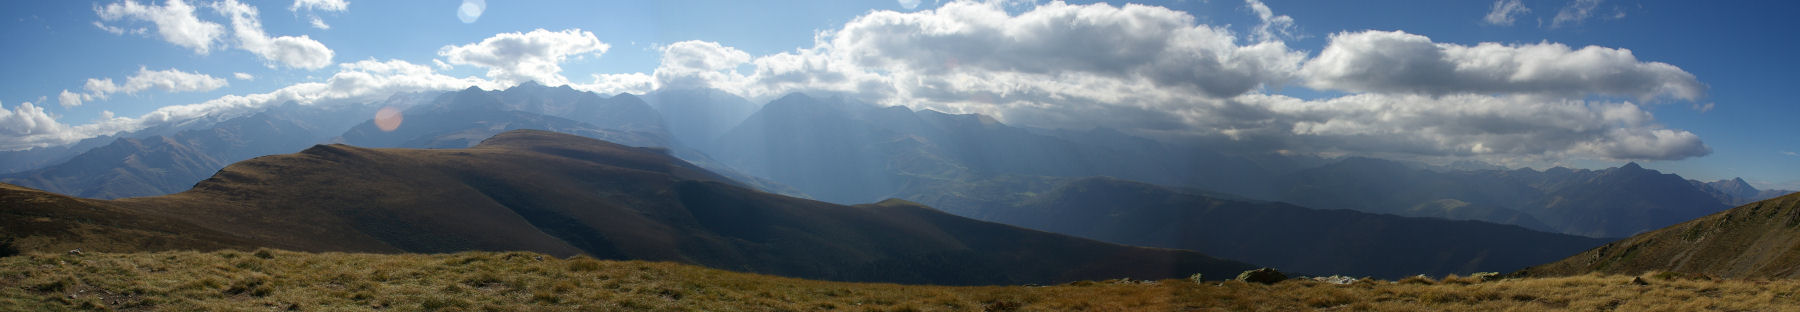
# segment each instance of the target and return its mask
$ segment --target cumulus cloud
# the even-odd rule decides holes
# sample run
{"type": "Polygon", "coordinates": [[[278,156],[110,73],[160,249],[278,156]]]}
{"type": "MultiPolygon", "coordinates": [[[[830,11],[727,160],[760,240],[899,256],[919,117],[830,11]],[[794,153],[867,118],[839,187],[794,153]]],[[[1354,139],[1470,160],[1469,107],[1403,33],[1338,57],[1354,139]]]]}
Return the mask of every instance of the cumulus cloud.
{"type": "MultiPolygon", "coordinates": [[[[162,6],[140,4],[134,0],[127,0],[119,3],[114,3],[103,6],[95,5],[94,10],[101,19],[107,21],[138,21],[149,22],[154,25],[159,36],[166,42],[191,49],[198,54],[208,54],[213,44],[224,32],[223,27],[218,24],[199,20],[195,14],[195,8],[181,0],[168,0],[162,6]]],[[[97,23],[95,25],[106,31],[121,35],[126,32],[124,28],[97,23]]]]}
{"type": "Polygon", "coordinates": [[[488,68],[487,77],[507,83],[535,81],[548,85],[566,85],[568,81],[561,73],[560,63],[571,57],[592,54],[597,56],[606,52],[611,46],[600,41],[590,32],[574,29],[552,32],[541,28],[527,33],[501,33],[477,43],[457,46],[444,46],[438,52],[449,64],[462,65],[472,65],[488,68]]]}
{"type": "Polygon", "coordinates": [[[655,80],[661,88],[713,88],[715,83],[733,86],[741,84],[744,76],[736,72],[736,67],[750,63],[750,54],[734,48],[723,46],[715,42],[697,41],[684,41],[671,44],[663,48],[661,63],[654,73],[655,80]]]}
{"type": "Polygon", "coordinates": [[[271,37],[265,32],[259,19],[259,12],[256,8],[234,0],[212,3],[212,8],[231,20],[233,35],[239,48],[248,51],[269,62],[292,68],[309,69],[317,69],[330,65],[334,52],[323,44],[306,36],[283,36],[271,37]]]}
{"type": "Polygon", "coordinates": [[[1473,46],[1432,42],[1430,38],[1398,31],[1366,31],[1335,34],[1319,56],[1307,62],[1301,72],[1308,87],[1359,92],[1397,92],[1433,94],[1482,93],[1525,93],[1573,96],[1595,94],[1636,97],[1642,99],[1663,96],[1694,101],[1704,96],[1706,87],[1691,74],[1667,63],[1639,61],[1629,50],[1589,46],[1577,49],[1558,43],[1516,44],[1483,43],[1473,46]]]}
{"type": "Polygon", "coordinates": [[[66,107],[74,107],[82,105],[86,101],[91,100],[92,96],[72,92],[64,88],[60,93],[58,97],[59,105],[66,107]]]}
{"type": "Polygon", "coordinates": [[[62,126],[40,108],[29,102],[23,102],[17,107],[10,110],[4,108],[4,104],[0,104],[0,122],[0,131],[11,136],[21,136],[53,132],[62,126]]]}
{"type": "Polygon", "coordinates": [[[252,75],[247,73],[237,72],[233,73],[233,77],[239,80],[244,80],[248,81],[253,80],[256,78],[252,75]]]}
{"type": "Polygon", "coordinates": [[[841,28],[817,33],[813,47],[754,57],[714,42],[684,41],[663,48],[663,62],[654,73],[593,75],[593,83],[576,87],[610,93],[693,86],[717,88],[762,101],[794,91],[843,95],[871,102],[950,112],[986,114],[1010,123],[1044,127],[1112,127],[1146,134],[1177,137],[1249,152],[1282,150],[1329,154],[1469,158],[1509,164],[1521,159],[1677,159],[1707,155],[1711,150],[1692,132],[1665,128],[1636,102],[1586,100],[1594,94],[1627,98],[1694,100],[1704,97],[1705,87],[1692,75],[1669,64],[1639,61],[1628,50],[1598,47],[1572,48],[1558,43],[1445,45],[1416,34],[1374,31],[1336,34],[1316,59],[1286,47],[1278,30],[1293,25],[1247,0],[1250,10],[1269,24],[1243,39],[1224,28],[1199,24],[1188,14],[1154,6],[1047,3],[1017,13],[998,3],[953,2],[936,9],[910,13],[877,11],[851,20],[841,28]],[[1303,99],[1259,92],[1258,87],[1291,83],[1349,94],[1333,98],[1303,99]]]}
{"type": "MultiPolygon", "coordinates": [[[[1636,60],[1629,50],[1599,47],[1572,48],[1558,43],[1461,45],[1436,43],[1421,35],[1375,31],[1336,34],[1316,59],[1286,46],[1279,31],[1293,25],[1247,1],[1250,11],[1269,24],[1264,36],[1254,28],[1247,39],[1221,26],[1199,24],[1192,15],[1155,6],[1047,3],[1020,10],[999,2],[958,1],[920,12],[873,11],[834,29],[817,32],[813,46],[758,57],[716,42],[684,41],[662,47],[662,63],[651,73],[595,74],[590,83],[567,83],[558,65],[571,57],[602,54],[610,47],[583,30],[502,33],[476,43],[441,47],[439,69],[454,64],[487,68],[486,79],[444,77],[431,72],[433,66],[369,61],[342,65],[329,82],[296,85],[250,100],[228,97],[169,114],[204,108],[214,110],[289,98],[336,98],[401,90],[461,88],[471,84],[507,85],[528,80],[604,93],[645,92],[661,88],[712,87],[760,101],[795,92],[839,94],[870,102],[957,113],[982,113],[1018,125],[1079,128],[1101,126],[1163,137],[1173,137],[1248,152],[1291,151],[1327,154],[1467,158],[1507,164],[1519,159],[1677,159],[1707,155],[1711,150],[1694,133],[1663,127],[1639,102],[1655,99],[1696,100],[1704,97],[1705,87],[1692,75],[1669,64],[1636,60]],[[1307,99],[1268,93],[1265,88],[1289,83],[1347,93],[1341,96],[1307,99]],[[397,77],[431,77],[397,87],[362,89],[357,86],[411,80],[397,77]]],[[[139,123],[163,119],[160,114],[124,119],[139,123]]]]}
{"type": "Polygon", "coordinates": [[[1520,0],[1496,0],[1488,13],[1483,20],[1486,24],[1508,26],[1513,25],[1516,20],[1517,16],[1529,13],[1530,9],[1524,6],[1520,0]]]}
{"type": "Polygon", "coordinates": [[[831,36],[829,52],[858,66],[888,72],[898,81],[918,81],[928,85],[969,86],[967,79],[994,73],[1029,75],[1039,79],[1116,80],[1187,90],[1208,97],[1229,97],[1247,92],[1265,83],[1284,81],[1304,57],[1277,40],[1239,46],[1234,35],[1227,29],[1195,24],[1194,16],[1164,8],[1133,4],[1117,7],[1105,4],[1079,5],[1052,2],[1013,16],[996,3],[955,2],[935,10],[913,13],[878,11],[855,19],[831,36]]]}
{"type": "Polygon", "coordinates": [[[1560,9],[1552,21],[1550,28],[1558,28],[1567,25],[1579,25],[1594,14],[1593,12],[1604,0],[1574,0],[1568,5],[1560,9]]]}
{"type": "Polygon", "coordinates": [[[55,118],[44,113],[40,107],[25,105],[0,114],[0,150],[15,150],[72,143],[81,139],[183,122],[206,116],[229,116],[251,113],[270,106],[291,101],[305,105],[318,105],[322,103],[378,101],[399,92],[442,91],[461,89],[473,86],[489,89],[502,88],[502,84],[472,77],[456,78],[434,72],[431,67],[398,60],[377,61],[372,59],[337,65],[340,70],[321,82],[298,83],[266,93],[235,95],[227,95],[200,103],[166,106],[136,117],[113,117],[77,126],[68,126],[57,122],[55,118]]]}

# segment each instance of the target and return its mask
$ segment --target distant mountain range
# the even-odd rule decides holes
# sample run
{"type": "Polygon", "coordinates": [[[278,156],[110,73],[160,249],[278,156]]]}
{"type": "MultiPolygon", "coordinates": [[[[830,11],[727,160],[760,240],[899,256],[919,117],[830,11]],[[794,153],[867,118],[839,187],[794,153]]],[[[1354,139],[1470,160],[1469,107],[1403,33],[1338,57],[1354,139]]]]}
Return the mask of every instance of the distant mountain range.
{"type": "Polygon", "coordinates": [[[1788,193],[1780,190],[1759,190],[1740,179],[1704,183],[1631,165],[1598,170],[1558,168],[1508,170],[1473,162],[1431,166],[1360,157],[1333,159],[1275,154],[1237,154],[1107,129],[1041,129],[1007,125],[987,116],[881,106],[842,98],[789,94],[761,106],[717,89],[661,90],[642,95],[605,95],[527,83],[504,90],[468,89],[450,92],[398,95],[383,102],[320,106],[289,104],[245,116],[212,118],[83,141],[70,146],[0,153],[2,182],[80,197],[105,199],[161,195],[187,190],[231,163],[265,155],[291,153],[325,141],[368,147],[457,149],[477,146],[494,135],[520,129],[546,130],[658,150],[753,189],[847,205],[902,198],[970,217],[1119,243],[1186,249],[1306,272],[1373,275],[1502,271],[1544,261],[1599,241],[1533,231],[1596,237],[1624,237],[1716,212],[1733,205],[1788,193]],[[1363,222],[1315,225],[1320,230],[1365,233],[1303,232],[1319,236],[1289,236],[1260,232],[1289,223],[1336,219],[1363,222]],[[1427,228],[1446,231],[1430,250],[1383,240],[1416,235],[1427,228]],[[402,109],[404,119],[399,128],[384,132],[369,118],[381,107],[402,109]],[[1302,238],[1335,243],[1305,251],[1284,246],[1308,245],[1302,238]],[[1139,204],[1117,205],[1083,198],[1108,198],[1139,204]],[[1545,241],[1542,246],[1511,245],[1513,241],[1545,241]],[[1108,222],[1108,227],[1084,226],[1082,222],[1108,222]],[[1419,262],[1390,260],[1396,254],[1419,262]],[[1338,260],[1317,263],[1319,254],[1338,260]],[[1220,242],[1222,237],[1250,237],[1220,242]]]}
{"type": "Polygon", "coordinates": [[[0,181],[74,196],[105,199],[168,194],[184,190],[230,163],[264,155],[294,152],[335,135],[363,116],[371,115],[374,109],[355,105],[320,108],[303,108],[290,104],[263,112],[218,122],[207,127],[181,131],[170,135],[154,135],[138,138],[119,138],[105,145],[85,151],[61,163],[43,168],[0,176],[0,181]]]}
{"type": "Polygon", "coordinates": [[[1330,165],[1302,170],[1285,176],[1277,181],[1278,199],[1309,207],[1346,209],[1411,216],[1439,216],[1519,225],[1536,229],[1595,237],[1623,237],[1712,213],[1730,207],[1708,193],[1705,187],[1697,186],[1678,176],[1645,169],[1634,163],[1602,170],[1577,170],[1559,167],[1543,171],[1527,169],[1507,170],[1453,171],[1444,172],[1414,168],[1392,161],[1363,158],[1351,158],[1330,165]],[[1475,211],[1446,211],[1443,207],[1475,211]]]}
{"type": "Polygon", "coordinates": [[[588,254],[599,258],[674,261],[727,269],[816,279],[945,284],[1017,284],[1117,278],[1160,279],[1198,273],[1223,277],[1252,267],[1187,251],[1129,247],[966,219],[903,201],[844,206],[759,192],[654,149],[629,147],[566,134],[523,130],[502,133],[468,149],[371,149],[340,145],[318,145],[295,154],[260,157],[228,166],[190,190],[172,195],[106,201],[74,198],[0,184],[0,231],[26,249],[123,251],[257,246],[307,251],[444,252],[467,250],[526,250],[561,256],[588,254]]]}
{"type": "Polygon", "coordinates": [[[1518,274],[1532,276],[1577,275],[1592,272],[1619,274],[1639,274],[1651,271],[1673,272],[1691,274],[1695,273],[1728,278],[1800,278],[1800,192],[1748,204],[1611,243],[1550,263],[1523,270],[1518,274]]]}
{"type": "Polygon", "coordinates": [[[1281,203],[1264,202],[1109,178],[1066,179],[1016,176],[974,183],[952,184],[920,191],[908,196],[956,214],[985,220],[1129,245],[1186,249],[1308,274],[1339,274],[1394,279],[1419,274],[1433,275],[1508,272],[1557,259],[1607,242],[1600,239],[1539,232],[1514,226],[1478,222],[1406,217],[1341,210],[1317,210],[1281,203]]]}
{"type": "Polygon", "coordinates": [[[1689,180],[1690,184],[1700,188],[1720,201],[1734,206],[1738,206],[1777,197],[1796,192],[1792,190],[1759,190],[1740,178],[1725,180],[1720,180],[1712,182],[1703,182],[1695,180],[1689,180]]]}

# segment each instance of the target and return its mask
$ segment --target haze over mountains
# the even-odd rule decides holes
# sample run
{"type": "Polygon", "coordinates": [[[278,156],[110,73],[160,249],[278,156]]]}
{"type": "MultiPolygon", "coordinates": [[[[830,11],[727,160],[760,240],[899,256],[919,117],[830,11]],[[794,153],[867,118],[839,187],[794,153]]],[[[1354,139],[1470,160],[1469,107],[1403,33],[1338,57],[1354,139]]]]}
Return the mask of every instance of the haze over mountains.
{"type": "MultiPolygon", "coordinates": [[[[236,161],[306,149],[299,157],[328,157],[334,165],[306,162],[328,172],[345,161],[391,152],[376,147],[451,149],[481,147],[495,135],[521,129],[547,130],[663,152],[716,175],[706,178],[731,187],[668,186],[664,188],[770,202],[753,208],[787,211],[770,221],[738,214],[731,218],[774,222],[807,233],[839,233],[815,224],[850,222],[816,215],[836,209],[881,211],[881,218],[930,219],[938,236],[969,232],[961,224],[982,224],[933,212],[928,206],[961,216],[1121,244],[1191,250],[1207,255],[1306,273],[1387,277],[1513,270],[1558,259],[1605,242],[1592,237],[1622,237],[1666,226],[1779,192],[1757,190],[1740,180],[1702,183],[1628,164],[1611,169],[1500,170],[1474,164],[1434,167],[1370,158],[1329,159],[1277,154],[1234,154],[1102,128],[1080,130],[1015,127],[988,117],[873,105],[839,97],[792,93],[760,106],[716,89],[662,90],[644,95],[604,95],[529,83],[503,90],[478,89],[396,97],[384,102],[317,107],[294,106],[187,127],[165,135],[127,136],[46,167],[0,176],[1,181],[78,197],[111,198],[150,196],[213,187],[234,171],[214,172],[236,161]],[[403,123],[392,131],[382,131],[368,116],[383,106],[403,110],[403,123]],[[776,197],[762,192],[801,196],[838,205],[776,197]],[[309,148],[328,141],[349,144],[309,148]]],[[[1069,278],[1044,272],[958,279],[941,276],[894,276],[865,272],[748,264],[797,260],[774,251],[726,247],[731,254],[688,254],[695,251],[666,246],[626,252],[599,245],[603,226],[564,227],[545,220],[585,219],[592,207],[543,208],[542,201],[598,202],[679,201],[620,182],[592,188],[626,195],[596,197],[577,191],[534,193],[527,190],[560,188],[552,182],[502,181],[436,173],[448,183],[406,180],[415,188],[361,187],[359,196],[461,196],[490,187],[505,188],[463,200],[482,203],[486,219],[517,213],[525,225],[484,225],[524,229],[527,224],[552,237],[475,236],[476,227],[441,224],[397,232],[370,231],[372,224],[420,222],[405,215],[348,216],[346,211],[291,216],[306,207],[277,205],[267,195],[197,192],[113,202],[64,199],[111,213],[144,209],[175,215],[173,208],[203,193],[209,203],[256,200],[258,207],[288,207],[255,213],[338,225],[343,228],[288,228],[289,233],[363,233],[335,238],[353,246],[329,246],[244,234],[283,226],[276,223],[194,234],[233,241],[206,246],[270,246],[308,250],[423,251],[524,248],[557,254],[584,253],[617,258],[678,260],[732,269],[808,277],[942,283],[982,283],[1069,278]],[[530,242],[535,245],[505,245],[499,241],[530,242]],[[558,214],[528,216],[547,208],[558,214]]],[[[881,266],[922,266],[933,261],[995,263],[1000,255],[982,252],[907,254],[874,257],[831,258],[839,264],[875,259],[898,261],[881,266]]],[[[816,244],[865,246],[843,250],[844,254],[867,254],[865,247],[904,243],[852,235],[845,241],[807,237],[816,244]]],[[[1194,255],[1155,255],[1148,259],[1181,269],[1216,268],[1194,255]]],[[[1007,250],[939,240],[919,250],[1007,250]]],[[[780,235],[757,232],[719,235],[776,235],[726,239],[733,243],[796,239],[784,229],[780,235]]],[[[52,159],[70,149],[46,149],[6,153],[6,157],[52,159]]],[[[167,224],[237,224],[246,222],[182,215],[167,224]]],[[[258,158],[232,167],[274,169],[288,163],[258,158]]],[[[375,167],[357,167],[384,178],[421,179],[375,167]]],[[[509,166],[462,164],[485,174],[509,166]]],[[[1006,257],[1049,252],[1029,245],[1006,257]]],[[[673,226],[660,240],[694,228],[673,226]]],[[[714,223],[709,231],[731,231],[731,227],[714,223]]],[[[420,197],[418,203],[450,204],[420,197]]],[[[717,245],[714,237],[692,239],[717,245]]],[[[1132,272],[1171,275],[1178,271],[1132,272]]],[[[288,193],[289,201],[311,202],[288,193]]],[[[914,226],[887,224],[897,231],[914,226]]]]}
{"type": "Polygon", "coordinates": [[[1419,274],[1437,275],[1513,271],[1597,246],[1608,240],[1540,232],[1515,226],[1468,221],[1407,217],[1342,210],[1318,210],[1282,203],[1262,202],[1110,178],[1079,178],[1010,183],[960,184],[920,192],[914,196],[945,204],[935,206],[946,211],[979,219],[1129,245],[1186,249],[1302,273],[1351,275],[1393,279],[1419,274]],[[1030,192],[1043,187],[1008,188],[1015,184],[1048,184],[1048,191],[1030,192]],[[996,194],[1022,194],[1015,198],[997,198],[996,194]]]}

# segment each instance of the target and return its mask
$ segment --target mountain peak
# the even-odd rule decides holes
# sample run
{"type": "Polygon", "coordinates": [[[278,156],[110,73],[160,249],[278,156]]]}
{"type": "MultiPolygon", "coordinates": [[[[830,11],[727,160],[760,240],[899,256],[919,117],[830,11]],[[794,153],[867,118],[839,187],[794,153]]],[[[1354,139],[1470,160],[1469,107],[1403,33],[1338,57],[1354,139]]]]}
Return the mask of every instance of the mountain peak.
{"type": "Polygon", "coordinates": [[[1620,167],[1620,169],[1631,170],[1643,170],[1645,169],[1635,162],[1629,162],[1625,165],[1620,167]]]}

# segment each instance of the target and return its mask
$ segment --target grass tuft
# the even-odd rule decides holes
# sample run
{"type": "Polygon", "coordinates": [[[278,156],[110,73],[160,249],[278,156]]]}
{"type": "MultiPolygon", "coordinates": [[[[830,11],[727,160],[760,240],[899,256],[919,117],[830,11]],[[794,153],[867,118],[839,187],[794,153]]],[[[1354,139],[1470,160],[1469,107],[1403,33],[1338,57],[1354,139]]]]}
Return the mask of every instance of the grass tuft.
{"type": "Polygon", "coordinates": [[[123,254],[89,252],[82,255],[28,254],[0,260],[0,310],[265,310],[578,311],[818,311],[1216,311],[1510,311],[1573,310],[1652,311],[1730,310],[1741,311],[1791,310],[1800,303],[1800,281],[1713,279],[1709,276],[1653,272],[1638,276],[1588,275],[1565,277],[1492,279],[1485,275],[1447,276],[1438,281],[1420,275],[1392,282],[1364,279],[1345,285],[1302,279],[1268,285],[1232,281],[1196,283],[1184,278],[1153,282],[1083,281],[1050,286],[957,287],[816,281],[723,271],[670,263],[595,260],[584,256],[562,259],[532,253],[378,254],[312,253],[260,250],[249,252],[174,252],[123,254]],[[1646,285],[1632,285],[1634,277],[1653,281],[1646,285]]]}

